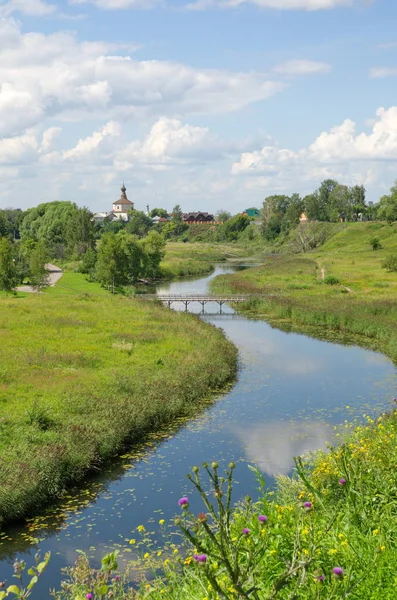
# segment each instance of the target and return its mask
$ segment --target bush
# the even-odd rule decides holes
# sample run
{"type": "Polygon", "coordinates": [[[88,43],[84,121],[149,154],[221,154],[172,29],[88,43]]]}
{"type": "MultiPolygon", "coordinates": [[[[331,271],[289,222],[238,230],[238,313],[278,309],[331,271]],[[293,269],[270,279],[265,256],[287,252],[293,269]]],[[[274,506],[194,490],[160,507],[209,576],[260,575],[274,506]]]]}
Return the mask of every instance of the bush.
{"type": "Polygon", "coordinates": [[[330,285],[336,285],[340,284],[340,279],[333,275],[329,275],[325,277],[324,282],[325,284],[330,285]]]}
{"type": "Polygon", "coordinates": [[[384,260],[382,263],[382,267],[391,272],[397,272],[397,253],[393,253],[395,254],[388,255],[384,260]]]}
{"type": "Polygon", "coordinates": [[[375,236],[370,239],[370,243],[374,251],[382,249],[382,245],[378,237],[375,236]]]}

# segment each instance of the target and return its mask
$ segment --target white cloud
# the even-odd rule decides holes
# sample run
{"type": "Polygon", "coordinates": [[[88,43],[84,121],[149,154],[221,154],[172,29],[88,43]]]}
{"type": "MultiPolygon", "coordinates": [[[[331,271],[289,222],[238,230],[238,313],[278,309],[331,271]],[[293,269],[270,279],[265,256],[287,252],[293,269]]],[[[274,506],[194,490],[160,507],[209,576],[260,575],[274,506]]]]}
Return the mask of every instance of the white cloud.
{"type": "Polygon", "coordinates": [[[263,188],[280,189],[293,188],[298,181],[301,185],[310,181],[318,182],[322,179],[332,177],[352,184],[359,183],[373,185],[397,160],[397,107],[383,108],[378,109],[370,132],[357,132],[356,124],[351,120],[347,119],[340,125],[334,127],[329,131],[323,132],[307,147],[296,151],[271,145],[264,146],[261,150],[243,153],[238,161],[232,165],[232,174],[236,176],[241,175],[252,175],[255,181],[246,182],[247,189],[263,188]]]}
{"type": "Polygon", "coordinates": [[[29,16],[46,16],[51,14],[56,11],[56,6],[48,3],[43,0],[10,0],[0,7],[0,16],[5,16],[9,15],[14,12],[19,12],[25,14],[29,16]]]}
{"type": "Polygon", "coordinates": [[[114,150],[113,139],[118,138],[121,134],[122,129],[120,124],[111,120],[99,131],[94,132],[91,136],[79,140],[76,146],[72,149],[64,152],[62,156],[63,160],[77,160],[75,161],[88,160],[93,161],[95,157],[103,159],[109,159],[112,155],[114,150]]]}
{"type": "Polygon", "coordinates": [[[285,88],[285,83],[272,80],[264,73],[252,71],[245,73],[211,69],[197,69],[179,63],[157,60],[138,61],[129,56],[119,56],[114,54],[115,45],[101,42],[78,42],[72,33],[60,32],[47,35],[36,33],[21,34],[17,23],[11,19],[2,19],[0,23],[0,80],[3,84],[0,95],[0,135],[17,135],[48,117],[67,119],[97,118],[104,119],[136,119],[164,115],[180,117],[189,114],[214,114],[238,110],[251,103],[263,100],[285,88]]]}
{"type": "Polygon", "coordinates": [[[392,76],[397,76],[397,67],[381,67],[379,68],[372,68],[370,71],[370,77],[375,78],[382,78],[392,76]]]}
{"type": "Polygon", "coordinates": [[[96,5],[99,8],[109,10],[114,10],[136,8],[140,8],[149,9],[162,4],[162,0],[69,0],[70,4],[84,4],[88,3],[96,5]]]}
{"type": "Polygon", "coordinates": [[[188,8],[199,10],[203,10],[214,7],[227,8],[235,8],[247,4],[251,4],[263,8],[267,8],[281,10],[300,10],[313,11],[331,9],[342,7],[347,7],[362,3],[362,0],[197,0],[190,4],[188,8]]]}
{"type": "Polygon", "coordinates": [[[319,73],[325,73],[329,72],[333,68],[329,64],[322,62],[313,61],[307,60],[292,60],[276,65],[272,70],[276,73],[284,75],[294,76],[305,75],[309,75],[319,73]]]}

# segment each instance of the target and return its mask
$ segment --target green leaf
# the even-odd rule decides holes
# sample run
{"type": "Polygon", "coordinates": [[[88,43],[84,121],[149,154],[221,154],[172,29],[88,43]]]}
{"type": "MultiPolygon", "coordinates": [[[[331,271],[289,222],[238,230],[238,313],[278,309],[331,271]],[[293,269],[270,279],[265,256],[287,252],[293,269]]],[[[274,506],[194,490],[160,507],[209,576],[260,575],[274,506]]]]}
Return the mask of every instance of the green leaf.
{"type": "Polygon", "coordinates": [[[12,593],[16,595],[16,596],[20,596],[20,588],[16,585],[12,585],[7,588],[7,594],[12,593]]]}
{"type": "Polygon", "coordinates": [[[34,576],[36,572],[34,568],[33,567],[31,568],[27,571],[28,574],[33,576],[33,574],[34,576]]]}
{"type": "Polygon", "coordinates": [[[6,592],[0,592],[0,600],[3,600],[6,596],[6,592]]]}
{"type": "Polygon", "coordinates": [[[31,590],[33,586],[37,583],[38,579],[37,575],[36,577],[35,575],[31,580],[27,587],[27,589],[31,590]]]}
{"type": "Polygon", "coordinates": [[[96,587],[95,590],[95,594],[99,596],[99,597],[103,596],[107,594],[109,590],[109,588],[107,585],[103,585],[99,587],[96,587]]]}

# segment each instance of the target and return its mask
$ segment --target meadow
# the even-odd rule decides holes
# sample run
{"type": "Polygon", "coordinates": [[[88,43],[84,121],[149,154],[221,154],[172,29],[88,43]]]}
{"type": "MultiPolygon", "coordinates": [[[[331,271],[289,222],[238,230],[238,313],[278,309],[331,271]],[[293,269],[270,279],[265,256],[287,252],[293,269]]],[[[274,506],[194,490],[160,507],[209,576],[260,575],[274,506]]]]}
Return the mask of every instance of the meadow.
{"type": "Polygon", "coordinates": [[[307,331],[312,335],[323,337],[335,331],[356,336],[357,343],[379,350],[397,362],[397,275],[382,268],[382,263],[386,256],[397,251],[397,225],[388,225],[380,223],[347,223],[318,250],[304,254],[279,254],[266,256],[261,267],[217,277],[212,283],[213,290],[219,293],[227,292],[256,294],[261,297],[251,299],[241,310],[257,318],[262,318],[282,327],[292,327],[307,331]],[[376,236],[381,244],[381,249],[373,250],[371,241],[376,236]]]}
{"type": "Polygon", "coordinates": [[[0,523],[16,519],[34,511],[47,502],[62,495],[66,487],[83,478],[90,469],[96,469],[126,446],[141,441],[147,432],[151,432],[178,416],[194,414],[212,400],[212,394],[234,378],[236,370],[236,350],[217,329],[201,322],[194,316],[171,312],[156,304],[109,294],[97,284],[87,283],[82,274],[67,272],[57,285],[38,295],[7,297],[0,298],[0,467],[0,523]]]}
{"type": "Polygon", "coordinates": [[[161,265],[162,278],[167,279],[171,279],[184,276],[198,276],[212,272],[214,263],[223,262],[227,260],[239,259],[248,255],[250,251],[240,246],[231,244],[197,243],[169,242],[166,247],[166,253],[161,265]]]}

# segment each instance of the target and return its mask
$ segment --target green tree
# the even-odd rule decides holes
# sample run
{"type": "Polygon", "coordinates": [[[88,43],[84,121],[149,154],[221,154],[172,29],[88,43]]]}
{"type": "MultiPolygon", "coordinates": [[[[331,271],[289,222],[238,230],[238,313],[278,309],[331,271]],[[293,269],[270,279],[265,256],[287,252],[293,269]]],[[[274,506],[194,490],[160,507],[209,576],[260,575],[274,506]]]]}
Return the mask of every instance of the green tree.
{"type": "Polygon", "coordinates": [[[151,210],[150,215],[152,218],[157,216],[161,218],[167,218],[168,216],[168,212],[166,209],[160,208],[155,208],[151,210]]]}
{"type": "Polygon", "coordinates": [[[0,240],[0,290],[8,292],[12,292],[16,286],[18,281],[17,272],[15,262],[13,245],[7,238],[3,237],[0,240]]]}
{"type": "Polygon", "coordinates": [[[45,266],[47,261],[48,253],[43,241],[39,241],[33,249],[32,249],[29,260],[29,277],[31,286],[38,292],[43,288],[49,285],[49,274],[45,266]]]}
{"type": "Polygon", "coordinates": [[[391,188],[390,193],[391,194],[383,196],[380,200],[378,204],[377,211],[377,218],[380,220],[385,220],[390,223],[396,221],[397,221],[397,179],[391,188]]]}
{"type": "Polygon", "coordinates": [[[126,273],[128,269],[126,264],[127,260],[126,254],[123,246],[121,237],[112,232],[108,232],[103,235],[99,245],[96,272],[97,280],[105,287],[114,293],[117,287],[126,283],[126,273]]]}
{"type": "Polygon", "coordinates": [[[171,218],[171,222],[174,226],[174,234],[176,237],[180,235],[188,229],[188,225],[183,221],[183,213],[180,205],[177,205],[173,208],[171,218]]]}
{"type": "Polygon", "coordinates": [[[164,256],[165,241],[164,237],[155,231],[151,231],[148,236],[141,241],[141,247],[143,252],[144,262],[144,276],[151,278],[158,277],[160,274],[160,264],[164,256]]]}
{"type": "Polygon", "coordinates": [[[216,221],[225,222],[231,219],[232,217],[231,213],[225,210],[219,210],[216,214],[216,221]]]}
{"type": "Polygon", "coordinates": [[[126,226],[126,231],[131,234],[138,236],[140,239],[147,235],[150,230],[153,226],[153,223],[151,218],[147,216],[144,212],[135,210],[129,213],[130,219],[126,226]]]}

